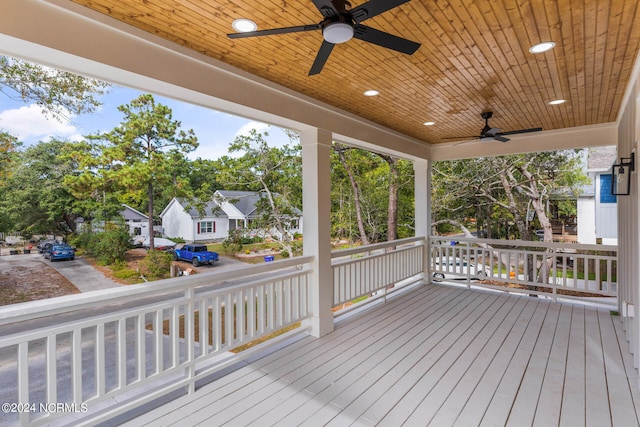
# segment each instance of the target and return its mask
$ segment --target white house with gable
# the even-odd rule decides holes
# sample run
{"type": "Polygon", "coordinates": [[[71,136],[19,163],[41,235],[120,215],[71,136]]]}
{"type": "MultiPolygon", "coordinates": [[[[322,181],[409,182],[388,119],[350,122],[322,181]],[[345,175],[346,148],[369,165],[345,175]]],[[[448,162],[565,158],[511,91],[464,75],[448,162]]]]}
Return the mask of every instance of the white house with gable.
{"type": "MultiPolygon", "coordinates": [[[[160,214],[164,236],[171,238],[181,238],[188,242],[222,240],[227,238],[230,231],[239,228],[248,228],[251,221],[258,217],[257,204],[261,197],[261,193],[249,191],[235,191],[219,190],[214,193],[213,199],[207,203],[200,212],[193,204],[184,199],[174,198],[160,214]]],[[[288,231],[292,233],[301,232],[302,228],[302,212],[297,212],[297,217],[290,220],[291,226],[288,231]]]]}

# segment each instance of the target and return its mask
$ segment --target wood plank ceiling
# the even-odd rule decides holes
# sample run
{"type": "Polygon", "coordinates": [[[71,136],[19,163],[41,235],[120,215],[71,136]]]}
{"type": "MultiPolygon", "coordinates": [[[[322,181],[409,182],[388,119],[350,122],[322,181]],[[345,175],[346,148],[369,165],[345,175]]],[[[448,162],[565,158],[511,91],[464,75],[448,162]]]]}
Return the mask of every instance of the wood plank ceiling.
{"type": "MultiPolygon", "coordinates": [[[[335,46],[322,72],[314,76],[307,75],[322,41],[321,31],[277,35],[231,40],[226,34],[234,31],[230,24],[239,17],[254,20],[259,30],[318,23],[323,19],[311,0],[71,0],[80,4],[271,81],[429,143],[451,142],[447,137],[479,134],[485,122],[479,117],[482,111],[495,111],[490,124],[505,131],[535,127],[550,130],[615,121],[640,45],[640,4],[634,0],[413,0],[364,22],[368,26],[422,43],[417,52],[409,56],[355,39],[335,46]],[[535,55],[529,52],[530,46],[543,41],[554,41],[557,47],[548,52],[535,55]],[[363,91],[376,88],[381,94],[374,97],[363,97],[363,91]],[[564,98],[566,103],[553,106],[548,102],[564,98]],[[434,126],[424,126],[427,121],[435,122],[434,126]]],[[[352,0],[352,7],[362,4],[363,0],[352,0]]]]}

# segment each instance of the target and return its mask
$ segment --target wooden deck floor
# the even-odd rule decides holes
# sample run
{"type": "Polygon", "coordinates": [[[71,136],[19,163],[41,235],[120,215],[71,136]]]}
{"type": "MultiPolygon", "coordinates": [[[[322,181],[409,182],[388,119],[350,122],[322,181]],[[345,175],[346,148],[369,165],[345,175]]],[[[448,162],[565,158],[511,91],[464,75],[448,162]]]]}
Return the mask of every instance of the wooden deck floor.
{"type": "Polygon", "coordinates": [[[605,310],[568,303],[553,303],[547,300],[444,285],[427,285],[399,295],[380,305],[338,322],[336,331],[320,339],[305,338],[258,359],[189,395],[177,399],[130,422],[134,426],[248,425],[417,426],[635,426],[639,425],[639,397],[632,364],[618,319],[605,310]]]}

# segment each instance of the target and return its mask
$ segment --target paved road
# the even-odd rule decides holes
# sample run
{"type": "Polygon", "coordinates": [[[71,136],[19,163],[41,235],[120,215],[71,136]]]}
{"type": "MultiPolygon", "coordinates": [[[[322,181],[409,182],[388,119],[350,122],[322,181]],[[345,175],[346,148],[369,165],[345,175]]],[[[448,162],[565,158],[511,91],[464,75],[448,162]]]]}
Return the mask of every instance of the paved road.
{"type": "MultiPolygon", "coordinates": [[[[33,262],[41,262],[54,269],[62,275],[82,292],[87,292],[119,287],[123,285],[108,278],[101,272],[93,267],[86,261],[80,257],[73,260],[57,261],[51,262],[43,258],[40,254],[34,253],[27,255],[23,254],[16,256],[4,256],[0,257],[0,261],[7,260],[15,261],[19,259],[24,260],[26,265],[33,262]]],[[[231,270],[248,265],[234,258],[221,256],[219,261],[212,266],[202,266],[198,268],[198,272],[219,272],[231,270]]]]}

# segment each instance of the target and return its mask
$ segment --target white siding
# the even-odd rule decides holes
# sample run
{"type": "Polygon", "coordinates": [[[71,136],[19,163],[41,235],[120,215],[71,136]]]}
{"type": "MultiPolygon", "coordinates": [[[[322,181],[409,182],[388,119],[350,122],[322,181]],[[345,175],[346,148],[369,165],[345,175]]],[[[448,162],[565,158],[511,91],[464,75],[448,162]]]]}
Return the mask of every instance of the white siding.
{"type": "Polygon", "coordinates": [[[577,242],[583,244],[596,244],[595,206],[595,202],[593,197],[580,197],[577,201],[577,216],[578,220],[577,235],[577,242]]]}
{"type": "Polygon", "coordinates": [[[195,230],[193,221],[191,217],[178,202],[174,200],[166,211],[162,217],[162,222],[163,232],[166,237],[175,238],[182,238],[187,241],[195,241],[195,230]]]}
{"type": "Polygon", "coordinates": [[[194,236],[194,241],[206,241],[224,239],[228,236],[229,226],[229,219],[216,217],[214,218],[208,217],[200,219],[198,218],[193,220],[194,236]],[[208,233],[204,226],[198,227],[198,223],[212,223],[212,231],[208,233]]]}
{"type": "MultiPolygon", "coordinates": [[[[631,195],[627,196],[619,196],[617,200],[618,212],[619,260],[618,266],[620,287],[619,294],[621,316],[624,326],[627,340],[629,340],[630,350],[634,355],[634,364],[638,368],[640,352],[640,316],[638,312],[640,305],[639,291],[640,273],[640,265],[638,261],[640,257],[639,236],[639,213],[638,186],[640,182],[637,165],[636,171],[632,173],[631,195]],[[629,309],[634,307],[634,313],[629,309]]],[[[632,151],[637,151],[636,137],[637,128],[640,124],[640,119],[637,115],[640,110],[635,108],[638,98],[637,87],[634,87],[619,119],[618,144],[618,157],[628,157],[632,151]]]]}

